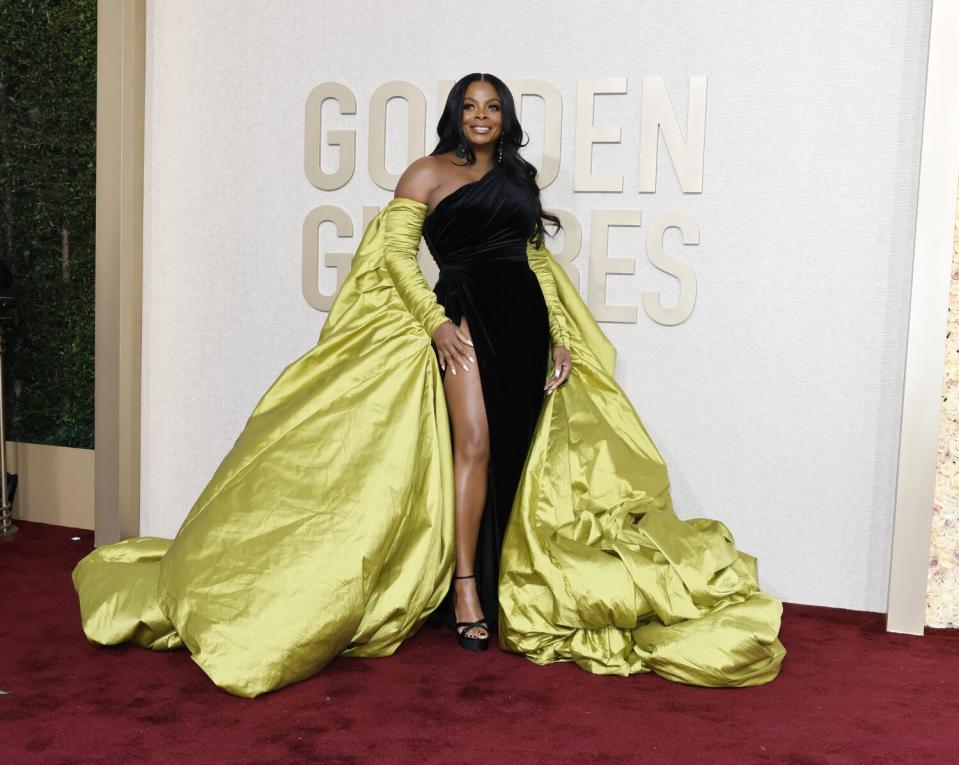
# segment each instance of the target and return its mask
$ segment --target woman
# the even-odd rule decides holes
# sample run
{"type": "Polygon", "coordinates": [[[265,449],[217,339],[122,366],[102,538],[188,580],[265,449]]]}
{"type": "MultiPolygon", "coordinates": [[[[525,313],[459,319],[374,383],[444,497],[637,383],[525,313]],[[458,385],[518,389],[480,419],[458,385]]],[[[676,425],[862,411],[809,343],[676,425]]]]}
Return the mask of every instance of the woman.
{"type": "MultiPolygon", "coordinates": [[[[573,365],[555,312],[552,328],[542,289],[530,267],[525,247],[531,238],[542,244],[544,217],[559,224],[557,216],[543,213],[533,167],[517,153],[523,137],[508,88],[496,78],[474,75],[461,79],[451,91],[437,129],[440,139],[431,155],[415,161],[400,178],[394,195],[429,205],[421,231],[441,271],[433,296],[417,268],[401,275],[394,264],[391,275],[406,304],[420,317],[436,348],[451,424],[454,457],[456,566],[451,591],[440,612],[459,629],[461,646],[474,650],[486,650],[490,624],[496,624],[500,552],[510,510],[544,397],[566,381],[573,365]],[[554,371],[543,384],[552,333],[554,371]]],[[[547,281],[548,297],[556,298],[547,281]]]]}
{"type": "Polygon", "coordinates": [[[786,651],[777,638],[782,603],[759,589],[756,559],[737,550],[724,524],[704,518],[681,520],[673,513],[666,466],[613,374],[615,351],[542,241],[542,214],[534,170],[517,155],[521,134],[510,93],[498,78],[473,73],[454,85],[439,125],[440,142],[433,154],[409,166],[386,208],[369,223],[315,347],[286,367],[263,397],[172,541],[144,536],[96,549],[74,569],[84,631],[94,643],[128,642],[156,649],[186,648],[217,685],[234,694],[252,697],[311,676],[336,656],[388,656],[433,613],[453,623],[464,646],[481,650],[498,622],[500,646],[538,663],[573,661],[593,673],[622,675],[651,671],[678,682],[717,687],[762,684],[776,677],[786,651]],[[431,292],[415,260],[422,235],[440,266],[440,278],[431,292]]]}

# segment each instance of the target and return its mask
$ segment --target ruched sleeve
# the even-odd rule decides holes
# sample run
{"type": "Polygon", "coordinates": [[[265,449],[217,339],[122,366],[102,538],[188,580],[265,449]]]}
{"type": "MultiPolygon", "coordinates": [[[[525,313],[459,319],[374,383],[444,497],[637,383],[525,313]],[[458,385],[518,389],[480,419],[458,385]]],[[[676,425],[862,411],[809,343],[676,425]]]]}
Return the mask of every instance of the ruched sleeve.
{"type": "Polygon", "coordinates": [[[437,300],[418,264],[417,257],[422,231],[422,225],[425,218],[426,205],[400,197],[394,197],[385,208],[384,260],[386,268],[399,295],[409,311],[431,338],[436,328],[449,319],[443,307],[437,300]]]}
{"type": "Polygon", "coordinates": [[[569,335],[564,318],[554,279],[547,260],[553,256],[545,246],[536,247],[531,244],[527,248],[528,261],[540,284],[548,310],[551,341],[553,346],[570,347],[569,335]]]}

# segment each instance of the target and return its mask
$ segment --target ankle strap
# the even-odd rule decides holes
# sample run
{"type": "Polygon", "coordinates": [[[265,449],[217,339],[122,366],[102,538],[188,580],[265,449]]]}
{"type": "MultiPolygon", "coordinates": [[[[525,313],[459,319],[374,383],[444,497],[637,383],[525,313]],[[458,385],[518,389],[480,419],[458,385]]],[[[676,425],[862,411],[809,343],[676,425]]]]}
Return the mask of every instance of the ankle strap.
{"type": "Polygon", "coordinates": [[[454,579],[462,579],[475,578],[475,573],[473,574],[459,576],[454,574],[454,579]]]}

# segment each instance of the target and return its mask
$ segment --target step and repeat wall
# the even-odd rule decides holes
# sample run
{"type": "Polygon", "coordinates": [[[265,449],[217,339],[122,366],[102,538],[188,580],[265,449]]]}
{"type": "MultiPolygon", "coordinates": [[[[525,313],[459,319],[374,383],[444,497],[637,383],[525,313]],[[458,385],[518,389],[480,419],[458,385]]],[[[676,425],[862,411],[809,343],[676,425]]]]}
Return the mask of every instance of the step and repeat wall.
{"type": "MultiPolygon", "coordinates": [[[[856,2],[608,2],[596,7],[570,1],[484,4],[482,14],[445,3],[167,1],[149,3],[147,46],[141,533],[171,537],[240,431],[257,400],[285,366],[314,344],[366,223],[391,197],[395,181],[411,160],[433,150],[437,120],[451,83],[471,71],[493,72],[511,86],[529,142],[523,156],[539,168],[544,206],[561,214],[566,231],[546,244],[564,264],[619,353],[616,373],[669,466],[675,504],[679,516],[720,518],[732,530],[739,548],[758,557],[762,587],[787,601],[883,612],[886,602],[931,0],[860,0],[856,2]]],[[[424,247],[421,262],[431,284],[436,270],[424,247]]]]}

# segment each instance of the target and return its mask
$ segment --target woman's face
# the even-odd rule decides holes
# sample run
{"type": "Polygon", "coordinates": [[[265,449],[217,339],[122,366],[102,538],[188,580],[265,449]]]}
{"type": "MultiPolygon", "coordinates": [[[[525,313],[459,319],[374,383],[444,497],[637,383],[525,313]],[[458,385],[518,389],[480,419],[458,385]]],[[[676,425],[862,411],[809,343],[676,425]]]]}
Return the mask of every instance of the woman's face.
{"type": "Polygon", "coordinates": [[[502,108],[499,96],[493,85],[484,81],[473,81],[468,85],[464,95],[462,118],[463,133],[475,148],[488,145],[493,147],[500,137],[502,129],[502,108]]]}

